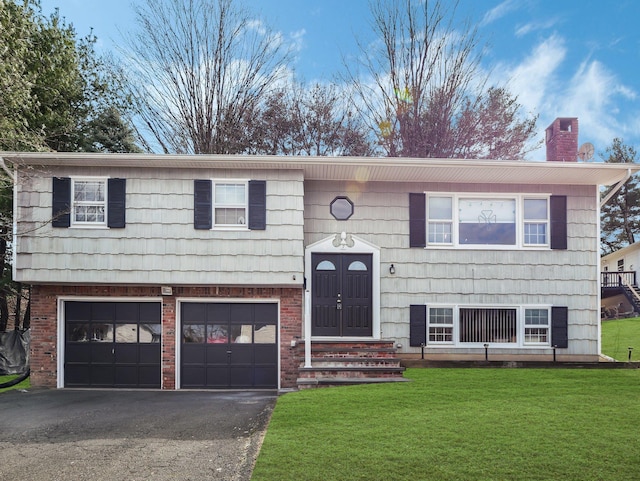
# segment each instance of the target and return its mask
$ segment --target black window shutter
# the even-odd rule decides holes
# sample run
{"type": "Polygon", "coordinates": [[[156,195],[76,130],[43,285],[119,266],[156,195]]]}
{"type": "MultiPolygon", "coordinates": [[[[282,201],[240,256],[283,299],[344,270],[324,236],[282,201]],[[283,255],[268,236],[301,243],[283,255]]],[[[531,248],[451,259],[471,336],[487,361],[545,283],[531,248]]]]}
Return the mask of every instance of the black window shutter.
{"type": "Polygon", "coordinates": [[[53,184],[52,221],[52,227],[70,227],[71,211],[71,179],[67,177],[63,178],[57,177],[53,177],[53,184]]]}
{"type": "Polygon", "coordinates": [[[194,180],[194,229],[212,229],[212,180],[194,180]]]}
{"type": "Polygon", "coordinates": [[[266,230],[266,181],[260,180],[249,180],[248,203],[249,201],[248,226],[250,230],[266,230]]]}
{"type": "Polygon", "coordinates": [[[550,196],[550,218],[551,222],[550,229],[550,243],[551,249],[567,249],[567,200],[566,196],[550,196]]]}
{"type": "Polygon", "coordinates": [[[125,228],[126,197],[126,179],[120,178],[110,178],[107,182],[108,216],[107,225],[111,228],[125,228]]]}
{"type": "Polygon", "coordinates": [[[426,247],[426,197],[424,193],[409,193],[409,200],[410,232],[410,247],[426,247]]]}
{"type": "Polygon", "coordinates": [[[410,305],[410,346],[419,347],[426,344],[426,305],[410,305]]]}
{"type": "Polygon", "coordinates": [[[551,344],[560,348],[568,348],[568,307],[552,307],[551,344]]]}

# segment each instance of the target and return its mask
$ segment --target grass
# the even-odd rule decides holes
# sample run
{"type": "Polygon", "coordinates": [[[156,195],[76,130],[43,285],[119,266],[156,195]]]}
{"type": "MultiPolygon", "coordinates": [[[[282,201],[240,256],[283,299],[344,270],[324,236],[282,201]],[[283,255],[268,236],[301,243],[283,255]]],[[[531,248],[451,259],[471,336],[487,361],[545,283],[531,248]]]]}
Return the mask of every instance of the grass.
{"type": "MultiPolygon", "coordinates": [[[[14,389],[26,389],[30,387],[30,377],[17,384],[8,388],[4,388],[0,389],[0,393],[6,391],[14,389]]],[[[19,376],[16,375],[9,375],[5,376],[0,376],[0,385],[13,379],[19,376]]]]}
{"type": "Polygon", "coordinates": [[[252,481],[317,480],[421,480],[572,481],[640,479],[637,447],[640,443],[640,370],[628,369],[604,370],[541,369],[407,369],[406,376],[413,382],[397,384],[356,386],[309,390],[285,394],[278,399],[253,475],[252,481]]]}
{"type": "Polygon", "coordinates": [[[602,322],[602,353],[619,361],[628,361],[628,347],[633,347],[632,356],[632,360],[636,361],[640,360],[640,318],[627,318],[629,319],[610,320],[602,322]]]}

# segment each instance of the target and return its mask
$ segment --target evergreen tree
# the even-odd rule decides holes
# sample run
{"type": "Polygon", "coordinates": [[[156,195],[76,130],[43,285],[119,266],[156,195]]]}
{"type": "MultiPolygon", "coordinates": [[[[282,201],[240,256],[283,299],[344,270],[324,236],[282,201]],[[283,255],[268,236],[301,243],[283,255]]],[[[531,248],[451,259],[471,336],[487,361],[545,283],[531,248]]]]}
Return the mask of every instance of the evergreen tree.
{"type": "MultiPolygon", "coordinates": [[[[637,178],[633,175],[601,209],[601,242],[603,254],[611,253],[635,242],[636,234],[640,228],[640,186],[637,178]]],[[[612,143],[606,150],[607,157],[604,162],[613,163],[634,163],[637,159],[637,151],[632,147],[624,144],[621,138],[615,138],[612,143]]],[[[603,194],[604,197],[614,187],[610,187],[603,194]]]]}

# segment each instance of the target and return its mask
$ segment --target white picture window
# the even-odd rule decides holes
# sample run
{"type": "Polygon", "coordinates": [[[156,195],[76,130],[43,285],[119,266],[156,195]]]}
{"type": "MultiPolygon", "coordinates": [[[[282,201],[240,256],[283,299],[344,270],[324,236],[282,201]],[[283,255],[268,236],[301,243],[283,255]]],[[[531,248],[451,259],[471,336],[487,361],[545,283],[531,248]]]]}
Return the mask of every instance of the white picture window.
{"type": "Polygon", "coordinates": [[[99,226],[106,225],[107,196],[106,179],[72,179],[72,224],[85,226],[92,225],[99,226]]]}
{"type": "Polygon", "coordinates": [[[443,195],[434,193],[427,195],[427,246],[449,246],[472,247],[482,246],[509,247],[549,247],[549,196],[535,198],[521,195],[489,196],[462,194],[443,195]]]}
{"type": "Polygon", "coordinates": [[[214,227],[246,227],[247,223],[247,217],[248,189],[246,181],[213,181],[213,207],[214,227]]]}

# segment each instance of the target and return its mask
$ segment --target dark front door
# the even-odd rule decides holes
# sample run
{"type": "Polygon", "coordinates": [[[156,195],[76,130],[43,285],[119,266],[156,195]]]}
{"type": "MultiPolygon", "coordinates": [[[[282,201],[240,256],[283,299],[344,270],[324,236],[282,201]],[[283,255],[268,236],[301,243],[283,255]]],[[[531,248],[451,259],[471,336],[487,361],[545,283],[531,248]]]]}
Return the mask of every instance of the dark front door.
{"type": "Polygon", "coordinates": [[[161,388],[161,304],[157,302],[86,302],[66,301],[65,306],[65,387],[114,387],[137,388],[161,388]]]}
{"type": "Polygon", "coordinates": [[[181,344],[181,388],[278,388],[278,356],[277,331],[278,305],[274,303],[220,303],[190,302],[181,304],[182,339],[181,344]]]}
{"type": "Polygon", "coordinates": [[[313,283],[312,302],[312,336],[322,336],[367,337],[372,336],[372,254],[312,254],[313,283]]]}

